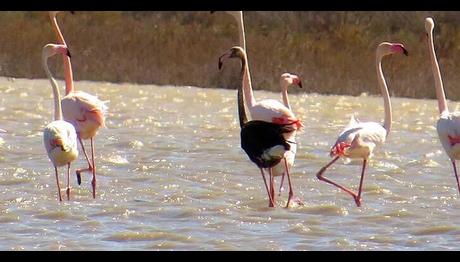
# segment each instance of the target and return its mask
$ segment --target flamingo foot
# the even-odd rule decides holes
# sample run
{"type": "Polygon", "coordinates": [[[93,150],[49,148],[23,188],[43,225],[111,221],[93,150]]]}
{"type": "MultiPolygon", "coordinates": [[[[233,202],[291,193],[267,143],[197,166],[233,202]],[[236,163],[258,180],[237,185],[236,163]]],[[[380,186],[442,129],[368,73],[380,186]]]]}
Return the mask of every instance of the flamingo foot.
{"type": "Polygon", "coordinates": [[[66,190],[67,200],[70,201],[70,188],[69,186],[66,190]]]}
{"type": "Polygon", "coordinates": [[[81,175],[79,171],[76,171],[77,181],[78,185],[81,185],[81,175]]]}
{"type": "Polygon", "coordinates": [[[97,179],[93,178],[92,183],[91,181],[93,192],[93,197],[95,200],[96,196],[96,180],[97,179]]]}
{"type": "Polygon", "coordinates": [[[361,207],[361,198],[359,198],[356,196],[354,196],[355,204],[356,202],[357,207],[361,207]]]}
{"type": "Polygon", "coordinates": [[[84,169],[77,169],[76,172],[77,181],[78,185],[81,185],[81,173],[84,172],[92,172],[93,170],[92,166],[90,165],[89,164],[88,168],[84,169]]]}

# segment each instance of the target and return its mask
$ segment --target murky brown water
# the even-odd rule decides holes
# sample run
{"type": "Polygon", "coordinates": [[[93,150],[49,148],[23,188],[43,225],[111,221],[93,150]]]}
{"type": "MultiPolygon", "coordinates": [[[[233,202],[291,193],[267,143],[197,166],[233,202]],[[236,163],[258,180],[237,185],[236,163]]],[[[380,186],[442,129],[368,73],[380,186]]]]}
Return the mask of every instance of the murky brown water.
{"type": "MultiPolygon", "coordinates": [[[[306,125],[306,130],[298,136],[299,147],[292,175],[296,194],[305,201],[305,206],[282,207],[287,200],[287,190],[277,200],[277,209],[267,208],[268,200],[259,172],[239,147],[239,129],[236,116],[236,91],[182,87],[77,82],[76,87],[110,101],[106,128],[96,138],[96,150],[98,169],[98,199],[92,200],[89,174],[83,177],[82,185],[78,187],[74,174],[71,181],[73,188],[73,200],[58,203],[53,169],[42,143],[42,128],[51,121],[53,102],[48,80],[0,79],[0,126],[10,132],[0,135],[0,250],[158,250],[394,250],[417,250],[460,249],[460,201],[450,163],[442,150],[434,127],[437,115],[436,101],[393,98],[394,126],[385,146],[380,149],[370,163],[365,183],[362,208],[357,208],[351,198],[335,188],[316,179],[315,174],[329,159],[328,150],[354,111],[360,120],[383,120],[383,109],[381,97],[352,97],[305,94],[290,96],[293,109],[306,125]]],[[[360,162],[339,162],[327,175],[355,189],[359,183],[360,162]]],[[[279,94],[256,91],[256,98],[279,98],[279,94]]],[[[72,168],[83,167],[85,163],[81,155],[72,168]]],[[[450,102],[451,109],[460,109],[460,103],[450,102]]],[[[64,189],[65,175],[61,168],[61,182],[64,189]]]]}

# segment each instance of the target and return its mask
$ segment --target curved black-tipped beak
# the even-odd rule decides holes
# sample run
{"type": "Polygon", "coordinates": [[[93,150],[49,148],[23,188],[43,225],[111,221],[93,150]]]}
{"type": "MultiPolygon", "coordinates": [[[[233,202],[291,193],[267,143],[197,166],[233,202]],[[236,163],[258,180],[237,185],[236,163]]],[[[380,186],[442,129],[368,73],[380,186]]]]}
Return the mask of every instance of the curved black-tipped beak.
{"type": "Polygon", "coordinates": [[[403,48],[403,54],[407,56],[408,56],[408,52],[403,46],[402,50],[403,48]]]}
{"type": "Polygon", "coordinates": [[[70,58],[71,58],[71,54],[69,50],[67,49],[66,55],[70,58]]]}
{"type": "Polygon", "coordinates": [[[221,70],[222,66],[222,64],[223,64],[221,60],[219,59],[218,65],[218,69],[221,70]]]}
{"type": "Polygon", "coordinates": [[[221,70],[223,63],[223,61],[228,54],[226,53],[224,54],[219,57],[218,64],[218,69],[221,70]]]}
{"type": "Polygon", "coordinates": [[[69,11],[72,15],[75,14],[75,11],[69,11]]]}
{"type": "Polygon", "coordinates": [[[298,86],[301,88],[303,88],[302,83],[299,79],[298,86]]]}
{"type": "Polygon", "coordinates": [[[211,14],[215,13],[217,11],[210,11],[211,14]]]}

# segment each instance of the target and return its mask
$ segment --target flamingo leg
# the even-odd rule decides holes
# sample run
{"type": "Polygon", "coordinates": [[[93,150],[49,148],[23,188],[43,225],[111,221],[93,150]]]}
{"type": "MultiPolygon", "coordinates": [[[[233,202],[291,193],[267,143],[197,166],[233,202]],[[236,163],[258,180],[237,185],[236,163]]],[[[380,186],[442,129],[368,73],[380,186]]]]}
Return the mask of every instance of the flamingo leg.
{"type": "Polygon", "coordinates": [[[361,176],[359,188],[358,194],[356,198],[355,199],[356,204],[359,208],[361,205],[361,195],[363,183],[365,170],[367,162],[367,160],[365,159],[363,159],[362,171],[361,176]]]}
{"type": "Polygon", "coordinates": [[[67,174],[67,187],[66,192],[68,202],[70,199],[70,162],[68,163],[67,174]]]}
{"type": "Polygon", "coordinates": [[[286,158],[284,158],[285,167],[285,171],[287,174],[288,181],[289,187],[289,194],[287,204],[286,203],[286,208],[288,208],[292,197],[293,197],[294,193],[293,193],[291,181],[286,158]]]}
{"type": "Polygon", "coordinates": [[[452,161],[454,172],[456,179],[459,192],[460,192],[460,182],[458,177],[456,165],[455,160],[452,161]]]}
{"type": "Polygon", "coordinates": [[[270,187],[270,193],[271,197],[269,207],[274,207],[275,198],[274,181],[274,177],[272,172],[272,168],[269,168],[270,187]]]}
{"type": "Polygon", "coordinates": [[[283,188],[284,179],[285,175],[285,172],[283,172],[281,179],[280,185],[279,192],[278,196],[281,196],[281,192],[283,188]]]}
{"type": "Polygon", "coordinates": [[[90,171],[92,171],[93,168],[90,161],[85,149],[82,139],[79,136],[78,139],[82,148],[84,155],[88,163],[88,168],[84,169],[78,169],[76,170],[77,180],[78,185],[82,184],[81,183],[81,172],[90,171]]]}
{"type": "Polygon", "coordinates": [[[270,203],[274,202],[273,201],[269,190],[265,176],[265,175],[262,168],[260,168],[262,177],[264,181],[265,186],[269,199],[269,205],[270,207],[270,203]]]}
{"type": "Polygon", "coordinates": [[[96,170],[94,156],[95,152],[94,147],[94,143],[93,138],[90,139],[91,143],[91,147],[92,163],[92,170],[93,176],[91,184],[92,184],[93,192],[93,197],[95,200],[96,196],[96,170]]]}
{"type": "Polygon", "coordinates": [[[322,168],[320,170],[316,175],[318,179],[324,181],[337,187],[341,189],[351,195],[355,200],[355,203],[357,198],[356,194],[347,188],[336,183],[329,179],[324,177],[323,174],[329,166],[330,166],[339,159],[340,156],[337,156],[325,166],[322,168]]]}
{"type": "Polygon", "coordinates": [[[56,178],[58,190],[58,197],[60,202],[62,202],[61,191],[60,185],[59,182],[58,171],[56,165],[55,167],[54,165],[56,178]]]}

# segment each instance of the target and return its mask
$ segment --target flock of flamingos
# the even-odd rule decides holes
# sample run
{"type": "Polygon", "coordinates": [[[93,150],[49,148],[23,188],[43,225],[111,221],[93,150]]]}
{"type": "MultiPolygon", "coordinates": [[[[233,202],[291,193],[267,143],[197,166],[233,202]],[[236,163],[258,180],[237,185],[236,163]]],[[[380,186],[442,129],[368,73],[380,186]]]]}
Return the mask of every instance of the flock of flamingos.
{"type": "MultiPolygon", "coordinates": [[[[290,201],[296,201],[301,204],[300,200],[293,200],[294,195],[289,171],[294,163],[297,148],[296,143],[296,132],[301,131],[304,126],[291,110],[287,92],[288,87],[292,85],[302,86],[300,77],[287,73],[282,74],[280,80],[283,102],[271,99],[257,101],[252,90],[245,40],[243,17],[242,11],[228,11],[227,13],[233,16],[238,24],[240,45],[233,47],[219,57],[218,66],[220,70],[228,58],[238,58],[241,62],[240,80],[237,96],[239,120],[241,131],[241,146],[251,161],[257,165],[261,173],[269,199],[269,207],[275,207],[275,199],[274,176],[281,176],[280,194],[286,175],[289,187],[289,195],[286,207],[289,207],[290,201]],[[269,174],[268,183],[265,174],[266,170],[269,174]]],[[[54,120],[44,128],[44,144],[49,157],[54,166],[58,190],[58,199],[62,202],[58,171],[58,167],[67,165],[67,186],[66,191],[67,199],[70,200],[70,163],[78,158],[78,140],[88,164],[87,168],[76,170],[77,180],[81,184],[80,172],[92,172],[92,188],[93,198],[96,198],[96,168],[94,156],[94,138],[100,128],[104,126],[105,116],[107,108],[103,102],[93,95],[74,89],[69,50],[57,23],[56,16],[58,12],[53,11],[49,13],[52,26],[56,34],[58,44],[48,44],[43,47],[42,60],[44,69],[51,83],[54,96],[54,120]],[[58,86],[47,66],[47,59],[57,54],[61,54],[63,58],[65,77],[65,96],[61,99],[58,86]],[[82,140],[90,139],[91,159],[88,157],[82,140]]],[[[330,151],[331,161],[319,170],[316,178],[339,188],[352,196],[357,206],[361,206],[361,194],[366,166],[376,147],[384,143],[391,130],[392,114],[390,99],[382,68],[382,57],[394,54],[409,55],[403,44],[384,42],[378,45],[376,52],[376,67],[378,83],[383,97],[385,114],[383,124],[376,122],[360,122],[352,116],[350,122],[339,135],[330,151]],[[325,171],[341,157],[363,160],[358,192],[356,193],[324,176],[325,171]]],[[[434,22],[432,18],[425,18],[425,25],[440,115],[437,124],[437,129],[440,141],[452,163],[459,192],[460,188],[455,160],[460,158],[460,112],[449,112],[445,96],[439,67],[436,57],[433,40],[434,22]]]]}

